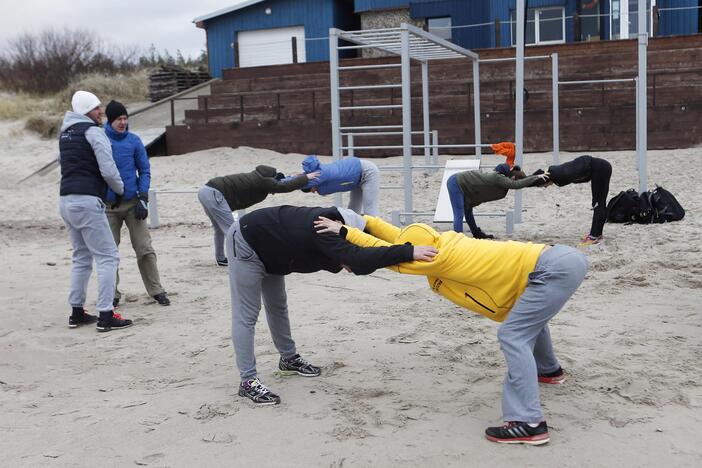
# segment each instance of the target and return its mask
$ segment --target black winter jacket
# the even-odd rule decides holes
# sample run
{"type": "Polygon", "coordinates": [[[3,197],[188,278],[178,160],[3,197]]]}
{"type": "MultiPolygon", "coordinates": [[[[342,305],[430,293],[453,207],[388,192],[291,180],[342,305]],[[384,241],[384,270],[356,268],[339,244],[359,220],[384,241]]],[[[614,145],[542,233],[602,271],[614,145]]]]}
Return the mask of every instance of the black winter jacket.
{"type": "Polygon", "coordinates": [[[587,155],[583,155],[576,158],[571,161],[558,165],[550,166],[548,169],[550,180],[558,186],[564,186],[573,183],[583,183],[590,182],[594,173],[598,171],[611,171],[611,167],[610,163],[603,159],[587,155]]]}
{"type": "Polygon", "coordinates": [[[332,233],[318,234],[315,230],[313,222],[320,216],[344,222],[337,208],[278,206],[259,209],[245,215],[239,221],[241,231],[244,238],[258,255],[269,274],[286,275],[293,272],[308,273],[324,270],[337,273],[346,265],[357,275],[369,274],[377,269],[413,260],[413,247],[409,245],[401,245],[386,247],[359,247],[332,233]]]}
{"type": "Polygon", "coordinates": [[[242,173],[213,178],[206,183],[207,186],[214,188],[222,193],[232,211],[247,208],[262,201],[271,193],[285,193],[300,189],[308,182],[307,176],[304,174],[284,182],[276,179],[276,168],[264,165],[258,165],[255,170],[248,173],[242,173]]]}

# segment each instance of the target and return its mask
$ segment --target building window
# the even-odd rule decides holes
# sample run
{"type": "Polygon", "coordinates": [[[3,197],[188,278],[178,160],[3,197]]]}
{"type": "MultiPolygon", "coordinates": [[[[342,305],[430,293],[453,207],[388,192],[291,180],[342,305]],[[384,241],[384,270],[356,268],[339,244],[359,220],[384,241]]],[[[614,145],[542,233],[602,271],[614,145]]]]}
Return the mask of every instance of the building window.
{"type": "MultiPolygon", "coordinates": [[[[529,45],[538,44],[546,44],[561,43],[565,42],[565,10],[561,7],[555,8],[536,8],[527,10],[527,22],[525,30],[525,44],[529,45]]],[[[510,16],[511,18],[511,36],[512,46],[516,45],[516,12],[512,11],[510,16]]]]}
{"type": "Polygon", "coordinates": [[[428,32],[448,41],[452,41],[451,17],[438,17],[436,18],[427,18],[427,24],[428,32]]]}
{"type": "MultiPolygon", "coordinates": [[[[636,37],[638,29],[638,0],[610,0],[611,22],[611,39],[626,39],[636,37]]],[[[652,28],[651,4],[656,5],[656,0],[647,0],[647,31],[649,35],[652,28]]]]}

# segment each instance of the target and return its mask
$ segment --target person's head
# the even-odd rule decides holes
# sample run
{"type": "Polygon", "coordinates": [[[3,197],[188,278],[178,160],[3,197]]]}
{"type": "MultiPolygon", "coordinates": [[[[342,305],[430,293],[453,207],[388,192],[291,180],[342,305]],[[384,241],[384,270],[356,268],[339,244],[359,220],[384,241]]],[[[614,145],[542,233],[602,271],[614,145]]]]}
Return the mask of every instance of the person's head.
{"type": "Polygon", "coordinates": [[[100,107],[101,102],[100,101],[95,94],[85,91],[79,90],[74,93],[71,102],[73,112],[78,114],[85,115],[99,125],[102,123],[102,111],[100,107]]]}
{"type": "Polygon", "coordinates": [[[345,225],[352,227],[359,228],[362,232],[365,228],[366,222],[364,218],[360,215],[353,211],[347,208],[337,208],[343,219],[345,225]]]}
{"type": "Polygon", "coordinates": [[[260,165],[256,166],[255,171],[259,174],[264,177],[268,177],[275,178],[277,174],[277,171],[275,167],[264,165],[260,165]]]}
{"type": "Polygon", "coordinates": [[[526,177],[526,175],[522,169],[518,165],[514,165],[516,166],[512,167],[508,176],[509,177],[514,180],[518,180],[522,179],[526,177]]]}
{"type": "Polygon", "coordinates": [[[115,131],[122,133],[127,130],[128,120],[128,113],[126,107],[118,101],[112,100],[106,105],[105,112],[108,123],[115,131]]]}
{"type": "Polygon", "coordinates": [[[509,177],[510,170],[510,166],[506,163],[501,163],[496,166],[494,170],[500,174],[509,177]]]}

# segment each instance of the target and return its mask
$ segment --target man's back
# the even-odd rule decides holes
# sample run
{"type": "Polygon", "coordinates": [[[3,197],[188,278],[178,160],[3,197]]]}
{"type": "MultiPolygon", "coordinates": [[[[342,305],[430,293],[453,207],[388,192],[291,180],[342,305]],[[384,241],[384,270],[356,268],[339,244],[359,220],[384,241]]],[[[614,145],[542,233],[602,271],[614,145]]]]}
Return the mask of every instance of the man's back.
{"type": "Polygon", "coordinates": [[[309,273],[324,270],[336,273],[346,264],[355,274],[369,274],[377,268],[412,260],[412,246],[395,246],[387,248],[362,249],[333,234],[317,234],[314,228],[314,221],[320,216],[343,222],[343,218],[336,208],[278,206],[254,211],[242,217],[239,222],[242,234],[260,258],[269,274],[284,275],[294,272],[309,273]]]}

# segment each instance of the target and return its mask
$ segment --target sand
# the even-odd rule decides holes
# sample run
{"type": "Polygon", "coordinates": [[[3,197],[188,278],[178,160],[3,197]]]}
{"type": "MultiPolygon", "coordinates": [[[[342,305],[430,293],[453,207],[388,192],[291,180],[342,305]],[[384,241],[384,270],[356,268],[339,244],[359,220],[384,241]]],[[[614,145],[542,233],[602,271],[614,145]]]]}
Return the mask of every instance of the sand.
{"type": "MultiPolygon", "coordinates": [[[[163,282],[174,304],[163,309],[145,294],[128,239],[121,245],[121,286],[127,300],[120,311],[136,323],[128,330],[99,334],[90,326],[69,331],[67,298],[71,249],[58,210],[58,172],[15,183],[56,156],[57,144],[24,133],[21,122],[0,123],[0,224],[2,325],[0,331],[0,462],[4,466],[272,466],[310,467],[479,466],[697,466],[702,456],[697,430],[702,422],[702,253],[701,193],[693,169],[702,149],[649,152],[649,180],[672,191],[688,211],[684,221],[665,225],[606,225],[606,243],[585,249],[591,266],[584,284],[552,322],[551,329],[557,353],[569,375],[565,385],[541,387],[542,404],[551,430],[551,442],[543,447],[501,446],[484,440],[484,427],[500,423],[500,395],[505,366],[496,338],[496,324],[432,294],[423,278],[399,275],[383,269],[366,278],[344,273],[293,274],[286,278],[293,332],[301,354],[325,368],[320,378],[276,376],[277,355],[262,316],[256,338],[259,376],[283,398],[281,406],[258,408],[236,395],[238,382],[230,339],[230,308],[226,268],[215,267],[210,226],[193,193],[159,196],[161,228],[151,231],[163,282]]],[[[525,190],[523,219],[512,239],[574,245],[590,228],[590,185],[525,190]]],[[[152,159],[153,185],[160,189],[194,189],[212,177],[247,170],[263,162],[286,172],[297,170],[303,155],[283,155],[266,150],[220,148],[191,154],[152,159]]],[[[633,151],[602,153],[614,166],[610,195],[637,186],[633,151]]],[[[442,172],[415,173],[415,208],[433,211],[442,172]]],[[[260,207],[279,204],[330,205],[334,200],[300,192],[269,197],[260,207]]],[[[385,215],[402,206],[402,190],[382,191],[381,208],[385,215]]],[[[478,218],[482,229],[504,239],[504,219],[478,218]]],[[[551,154],[528,154],[524,164],[529,172],[550,162],[551,154]]],[[[514,202],[510,196],[482,210],[504,210],[514,202]]],[[[86,307],[94,312],[96,289],[93,277],[86,307]]],[[[383,172],[383,184],[400,184],[399,174],[383,172]]],[[[398,165],[400,158],[388,158],[378,165],[398,165]]]]}

